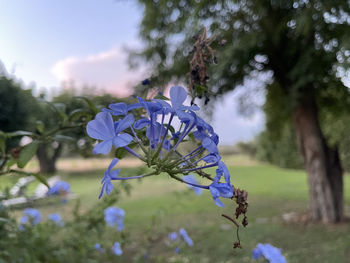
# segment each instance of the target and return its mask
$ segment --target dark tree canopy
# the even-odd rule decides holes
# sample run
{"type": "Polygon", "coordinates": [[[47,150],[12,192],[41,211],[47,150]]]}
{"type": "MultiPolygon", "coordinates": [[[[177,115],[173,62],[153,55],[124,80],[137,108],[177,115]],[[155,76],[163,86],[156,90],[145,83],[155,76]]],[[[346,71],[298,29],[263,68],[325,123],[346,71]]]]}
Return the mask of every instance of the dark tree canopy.
{"type": "Polygon", "coordinates": [[[143,59],[150,64],[153,69],[152,82],[163,86],[173,80],[187,80],[184,77],[189,70],[189,63],[194,41],[193,37],[206,27],[209,34],[215,36],[217,40],[210,45],[217,51],[218,65],[210,67],[208,71],[209,80],[207,84],[208,96],[215,97],[232,90],[248,78],[254,79],[263,75],[270,77],[266,84],[267,94],[265,108],[268,130],[283,129],[286,122],[291,123],[295,131],[299,148],[307,171],[310,188],[310,218],[316,221],[337,222],[343,219],[343,189],[342,168],[339,157],[338,146],[339,142],[330,142],[330,133],[323,127],[328,119],[327,125],[332,125],[328,120],[336,120],[338,116],[348,114],[350,106],[350,92],[343,82],[350,60],[350,2],[345,0],[273,0],[213,1],[156,0],[138,2],[145,7],[140,32],[145,44],[144,49],[134,57],[143,59]]]}
{"type": "Polygon", "coordinates": [[[154,67],[154,80],[162,84],[167,83],[172,79],[181,78],[189,71],[188,59],[193,43],[193,36],[206,26],[209,32],[217,37],[218,41],[213,46],[218,52],[219,64],[211,69],[209,87],[214,95],[222,94],[235,88],[238,84],[242,84],[245,77],[254,76],[258,73],[267,72],[273,72],[273,78],[284,90],[298,100],[307,89],[314,89],[321,93],[321,88],[326,89],[335,88],[346,89],[340,79],[349,62],[349,36],[350,10],[349,1],[269,1],[184,1],[180,0],[168,1],[139,1],[144,7],[144,14],[140,29],[140,33],[146,45],[144,50],[138,54],[154,67]],[[223,47],[218,46],[223,38],[227,42],[223,47]]]}
{"type": "Polygon", "coordinates": [[[33,120],[32,114],[37,111],[36,104],[36,99],[32,95],[32,90],[23,90],[20,85],[13,80],[5,77],[0,77],[0,130],[7,132],[19,130],[24,130],[30,128],[31,124],[33,120]]]}

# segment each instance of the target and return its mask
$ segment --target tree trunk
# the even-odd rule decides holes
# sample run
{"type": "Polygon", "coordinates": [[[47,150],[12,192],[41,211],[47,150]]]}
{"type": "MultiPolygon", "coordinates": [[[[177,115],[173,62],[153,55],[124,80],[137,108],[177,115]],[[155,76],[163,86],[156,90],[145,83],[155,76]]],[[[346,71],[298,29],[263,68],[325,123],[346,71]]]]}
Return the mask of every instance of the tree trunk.
{"type": "Polygon", "coordinates": [[[41,173],[55,173],[56,171],[56,162],[61,153],[62,149],[62,144],[59,144],[58,146],[50,156],[49,151],[49,145],[45,144],[40,144],[37,151],[36,155],[39,162],[40,170],[41,173]]]}
{"type": "Polygon", "coordinates": [[[308,175],[309,193],[309,201],[310,219],[313,221],[321,221],[324,223],[335,223],[343,220],[343,173],[337,148],[331,149],[327,144],[321,130],[318,118],[318,111],[316,103],[313,96],[307,96],[307,101],[298,105],[293,113],[293,121],[296,131],[299,148],[304,159],[305,167],[308,175]]]}

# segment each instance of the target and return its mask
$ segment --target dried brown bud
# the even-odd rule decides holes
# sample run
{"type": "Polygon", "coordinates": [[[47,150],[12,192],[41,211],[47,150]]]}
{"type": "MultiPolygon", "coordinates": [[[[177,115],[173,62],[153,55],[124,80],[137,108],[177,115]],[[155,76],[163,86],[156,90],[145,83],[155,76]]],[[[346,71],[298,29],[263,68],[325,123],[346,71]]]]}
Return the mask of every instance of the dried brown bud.
{"type": "Polygon", "coordinates": [[[13,158],[17,159],[19,156],[21,149],[20,147],[16,147],[12,149],[11,150],[11,154],[13,157],[13,158]]]}

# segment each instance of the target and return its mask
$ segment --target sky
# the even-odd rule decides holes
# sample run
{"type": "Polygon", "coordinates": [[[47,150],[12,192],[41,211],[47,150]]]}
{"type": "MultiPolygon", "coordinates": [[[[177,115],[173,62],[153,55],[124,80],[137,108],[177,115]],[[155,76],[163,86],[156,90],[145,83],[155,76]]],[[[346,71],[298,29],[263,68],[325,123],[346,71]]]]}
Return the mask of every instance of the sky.
{"type": "MultiPolygon", "coordinates": [[[[142,15],[142,8],[133,1],[123,0],[61,0],[57,1],[39,0],[0,0],[0,59],[9,73],[19,79],[27,86],[36,86],[39,90],[43,88],[54,94],[65,83],[73,83],[77,86],[88,85],[97,87],[98,92],[108,92],[121,96],[129,96],[132,92],[131,87],[146,77],[147,68],[136,71],[130,71],[127,64],[127,53],[124,48],[135,48],[140,47],[142,43],[138,36],[138,28],[142,15]]],[[[260,109],[248,118],[241,116],[238,112],[238,104],[237,99],[246,87],[242,87],[237,92],[229,93],[216,105],[211,123],[218,133],[223,144],[233,144],[241,140],[251,140],[264,126],[264,117],[260,109]]],[[[262,100],[258,98],[258,104],[262,100]]]]}

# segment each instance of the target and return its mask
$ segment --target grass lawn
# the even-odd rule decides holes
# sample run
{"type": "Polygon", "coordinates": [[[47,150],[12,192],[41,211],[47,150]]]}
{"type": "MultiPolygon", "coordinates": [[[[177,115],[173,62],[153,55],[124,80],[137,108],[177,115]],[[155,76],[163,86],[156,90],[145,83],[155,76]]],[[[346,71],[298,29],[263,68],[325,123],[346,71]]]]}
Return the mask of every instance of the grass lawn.
{"type": "MultiPolygon", "coordinates": [[[[126,244],[122,258],[122,262],[132,262],[133,256],[141,251],[148,250],[152,262],[256,262],[251,259],[251,250],[259,243],[270,243],[275,246],[283,249],[283,253],[289,263],[296,262],[350,262],[350,242],[350,224],[345,224],[324,226],[316,224],[286,223],[282,218],[283,214],[294,212],[300,216],[307,213],[308,199],[308,190],[305,172],[281,169],[268,165],[260,164],[239,156],[226,159],[231,175],[231,181],[236,187],[243,188],[249,192],[248,227],[240,230],[240,235],[243,249],[232,249],[232,244],[235,239],[235,230],[229,221],[220,216],[224,213],[232,215],[235,208],[230,200],[225,200],[226,208],[216,207],[208,191],[204,193],[199,197],[182,184],[170,179],[165,175],[147,178],[142,181],[129,181],[132,187],[131,195],[124,194],[116,205],[126,210],[125,229],[129,234],[130,245],[126,244]],[[172,249],[166,245],[168,232],[177,231],[181,226],[185,228],[194,241],[194,247],[184,247],[179,255],[174,254],[172,249]]],[[[87,209],[99,201],[97,197],[100,190],[100,181],[103,176],[104,169],[82,171],[60,172],[63,179],[69,181],[73,191],[81,199],[82,209],[87,209]]],[[[56,204],[37,207],[44,215],[55,211],[64,214],[64,219],[69,219],[75,201],[71,200],[67,205],[56,204]]],[[[349,176],[345,176],[346,214],[350,214],[350,185],[349,176]]],[[[137,173],[137,168],[121,168],[129,174],[137,173]]],[[[7,179],[2,179],[1,185],[7,184],[7,179]]],[[[12,212],[18,215],[22,212],[17,210],[12,212]]]]}

